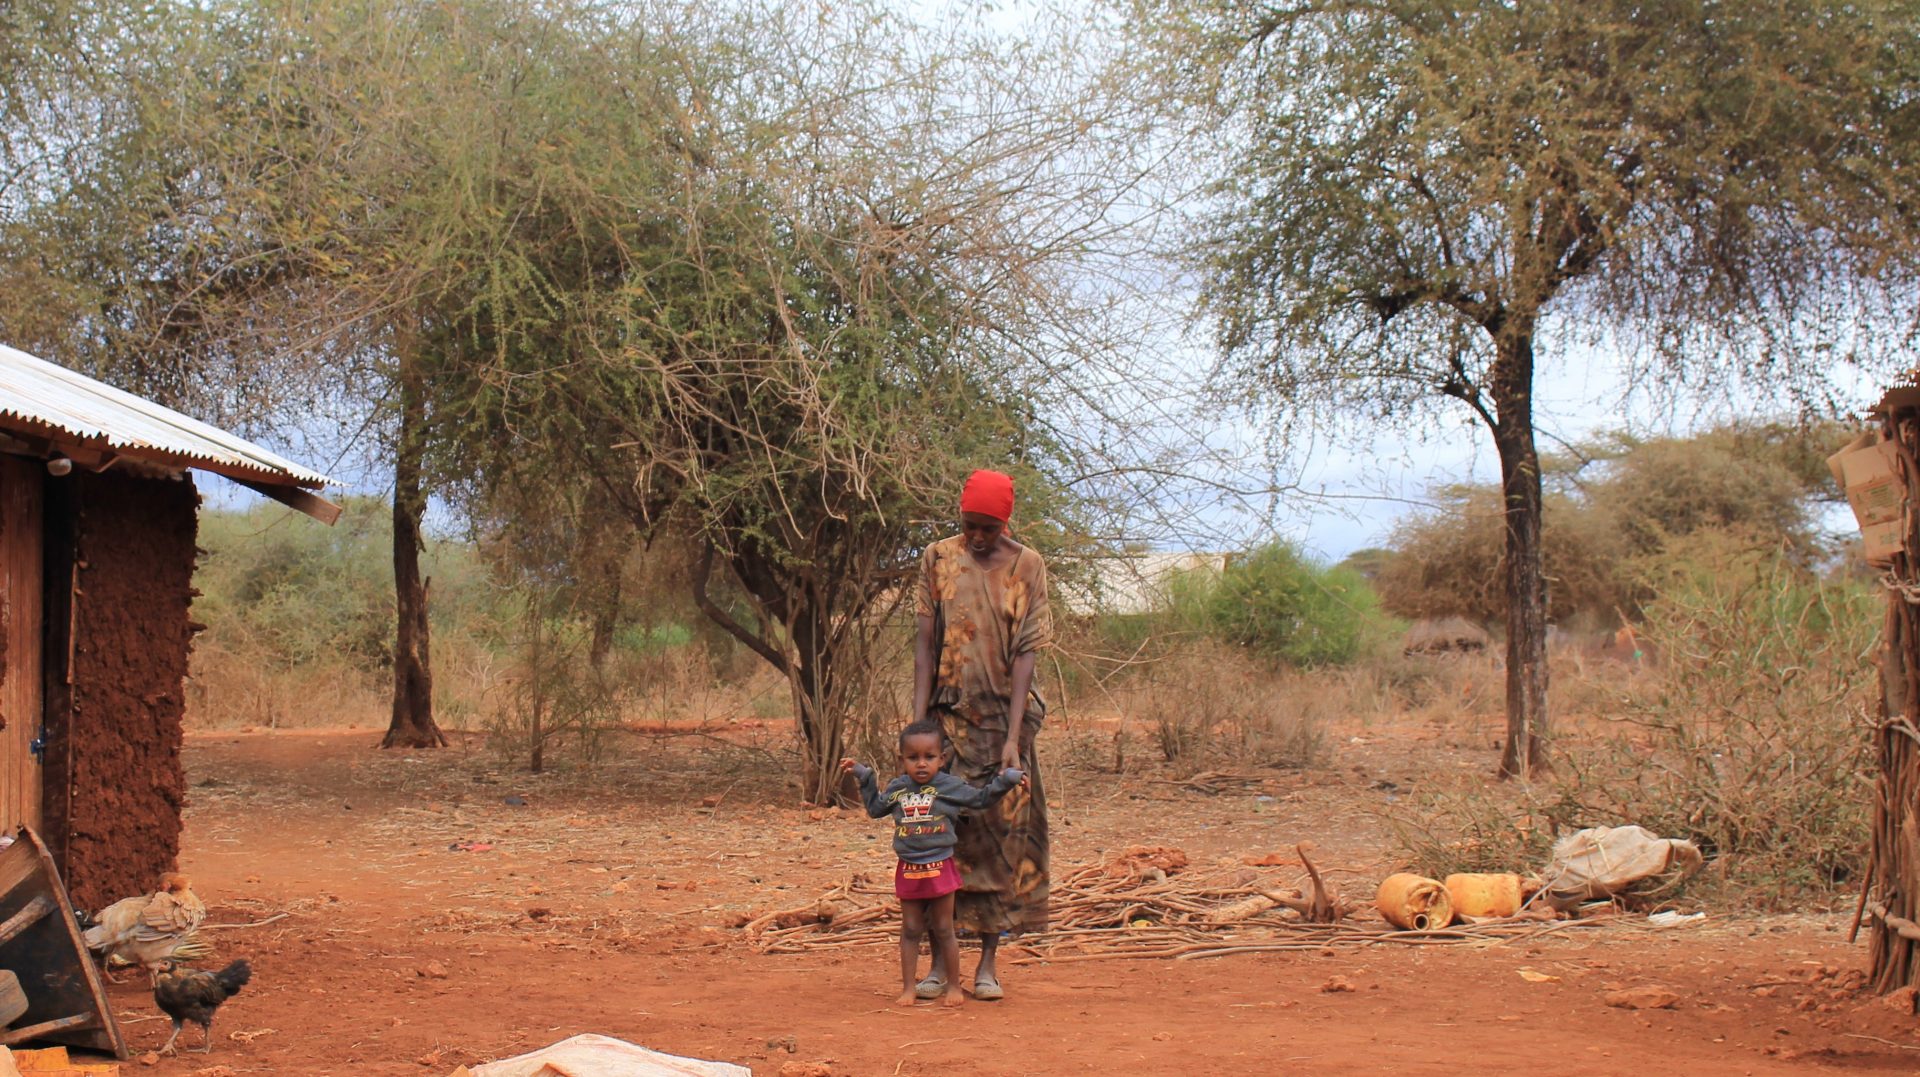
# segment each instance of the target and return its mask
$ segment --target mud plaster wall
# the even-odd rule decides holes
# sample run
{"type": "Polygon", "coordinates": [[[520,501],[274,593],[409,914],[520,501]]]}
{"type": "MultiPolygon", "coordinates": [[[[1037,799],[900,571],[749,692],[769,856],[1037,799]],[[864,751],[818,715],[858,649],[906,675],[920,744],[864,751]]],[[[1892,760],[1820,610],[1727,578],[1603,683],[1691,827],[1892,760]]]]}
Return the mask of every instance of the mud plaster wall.
{"type": "Polygon", "coordinates": [[[79,476],[72,680],[71,813],[66,871],[69,890],[77,906],[95,909],[121,897],[153,890],[160,874],[175,867],[186,787],[181,757],[185,678],[193,628],[189,619],[199,498],[191,482],[137,478],[108,473],[79,476]]]}

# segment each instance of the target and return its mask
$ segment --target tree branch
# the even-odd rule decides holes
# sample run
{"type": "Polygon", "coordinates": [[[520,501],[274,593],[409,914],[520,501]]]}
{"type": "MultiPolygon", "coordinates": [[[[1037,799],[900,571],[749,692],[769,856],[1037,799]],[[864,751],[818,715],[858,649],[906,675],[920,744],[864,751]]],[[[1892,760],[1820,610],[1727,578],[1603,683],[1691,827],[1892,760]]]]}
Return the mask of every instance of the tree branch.
{"type": "Polygon", "coordinates": [[[1448,358],[1452,374],[1438,386],[1440,393],[1462,401],[1474,410],[1491,431],[1497,429],[1496,419],[1483,402],[1479,390],[1467,373],[1457,350],[1448,358]]]}
{"type": "Polygon", "coordinates": [[[715,550],[713,543],[709,540],[704,542],[701,554],[694,567],[692,591],[697,606],[711,620],[762,657],[782,673],[791,676],[791,665],[786,656],[774,648],[758,635],[748,631],[715,603],[708,592],[708,587],[715,550]]]}
{"type": "Polygon", "coordinates": [[[1416,171],[1410,171],[1399,176],[1402,180],[1410,185],[1429,205],[1437,237],[1440,241],[1443,263],[1451,269],[1456,263],[1454,249],[1440,200],[1422,175],[1416,171]]]}

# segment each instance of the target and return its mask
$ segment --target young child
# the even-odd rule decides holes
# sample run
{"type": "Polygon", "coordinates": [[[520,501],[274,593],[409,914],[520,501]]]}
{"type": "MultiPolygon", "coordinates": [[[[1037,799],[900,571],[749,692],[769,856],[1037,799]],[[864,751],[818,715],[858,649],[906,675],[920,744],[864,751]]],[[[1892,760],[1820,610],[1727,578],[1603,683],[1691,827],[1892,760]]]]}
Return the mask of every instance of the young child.
{"type": "MultiPolygon", "coordinates": [[[[895,822],[894,849],[898,857],[895,888],[902,905],[901,966],[904,988],[895,1005],[914,1005],[919,944],[930,928],[936,954],[944,959],[946,969],[958,969],[958,947],[953,925],[954,896],[963,884],[952,854],[956,840],[955,823],[962,809],[984,810],[1027,779],[1015,768],[1004,769],[983,788],[941,771],[944,756],[940,727],[924,719],[905,727],[898,739],[902,774],[878,791],[873,770],[850,759],[841,760],[841,771],[854,773],[871,817],[892,814],[895,822]]],[[[943,996],[943,1006],[961,1006],[965,999],[955,977],[943,996]]]]}

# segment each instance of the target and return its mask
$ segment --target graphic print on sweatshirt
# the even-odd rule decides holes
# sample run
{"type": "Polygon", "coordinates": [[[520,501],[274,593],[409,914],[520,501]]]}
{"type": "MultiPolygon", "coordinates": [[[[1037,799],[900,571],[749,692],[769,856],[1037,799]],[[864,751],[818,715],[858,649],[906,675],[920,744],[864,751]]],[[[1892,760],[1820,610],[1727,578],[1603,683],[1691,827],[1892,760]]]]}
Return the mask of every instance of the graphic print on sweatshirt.
{"type": "Polygon", "coordinates": [[[903,790],[895,795],[895,802],[899,810],[899,823],[896,829],[896,837],[904,838],[937,835],[945,833],[948,825],[947,818],[934,812],[934,805],[937,795],[936,790],[930,785],[914,790],[903,790]]]}

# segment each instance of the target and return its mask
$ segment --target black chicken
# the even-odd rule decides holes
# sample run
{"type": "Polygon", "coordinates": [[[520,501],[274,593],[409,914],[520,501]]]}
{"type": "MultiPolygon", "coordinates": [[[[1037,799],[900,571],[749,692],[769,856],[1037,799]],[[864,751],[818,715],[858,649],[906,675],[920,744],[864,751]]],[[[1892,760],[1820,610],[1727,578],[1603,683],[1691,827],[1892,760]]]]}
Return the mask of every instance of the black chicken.
{"type": "Polygon", "coordinates": [[[189,1021],[202,1025],[205,1038],[203,1053],[211,1053],[211,1022],[217,1008],[250,981],[251,971],[247,960],[239,959],[217,973],[193,970],[172,971],[160,976],[154,989],[155,1003],[173,1022],[173,1033],[161,1052],[171,1054],[184,1022],[189,1021]]]}

